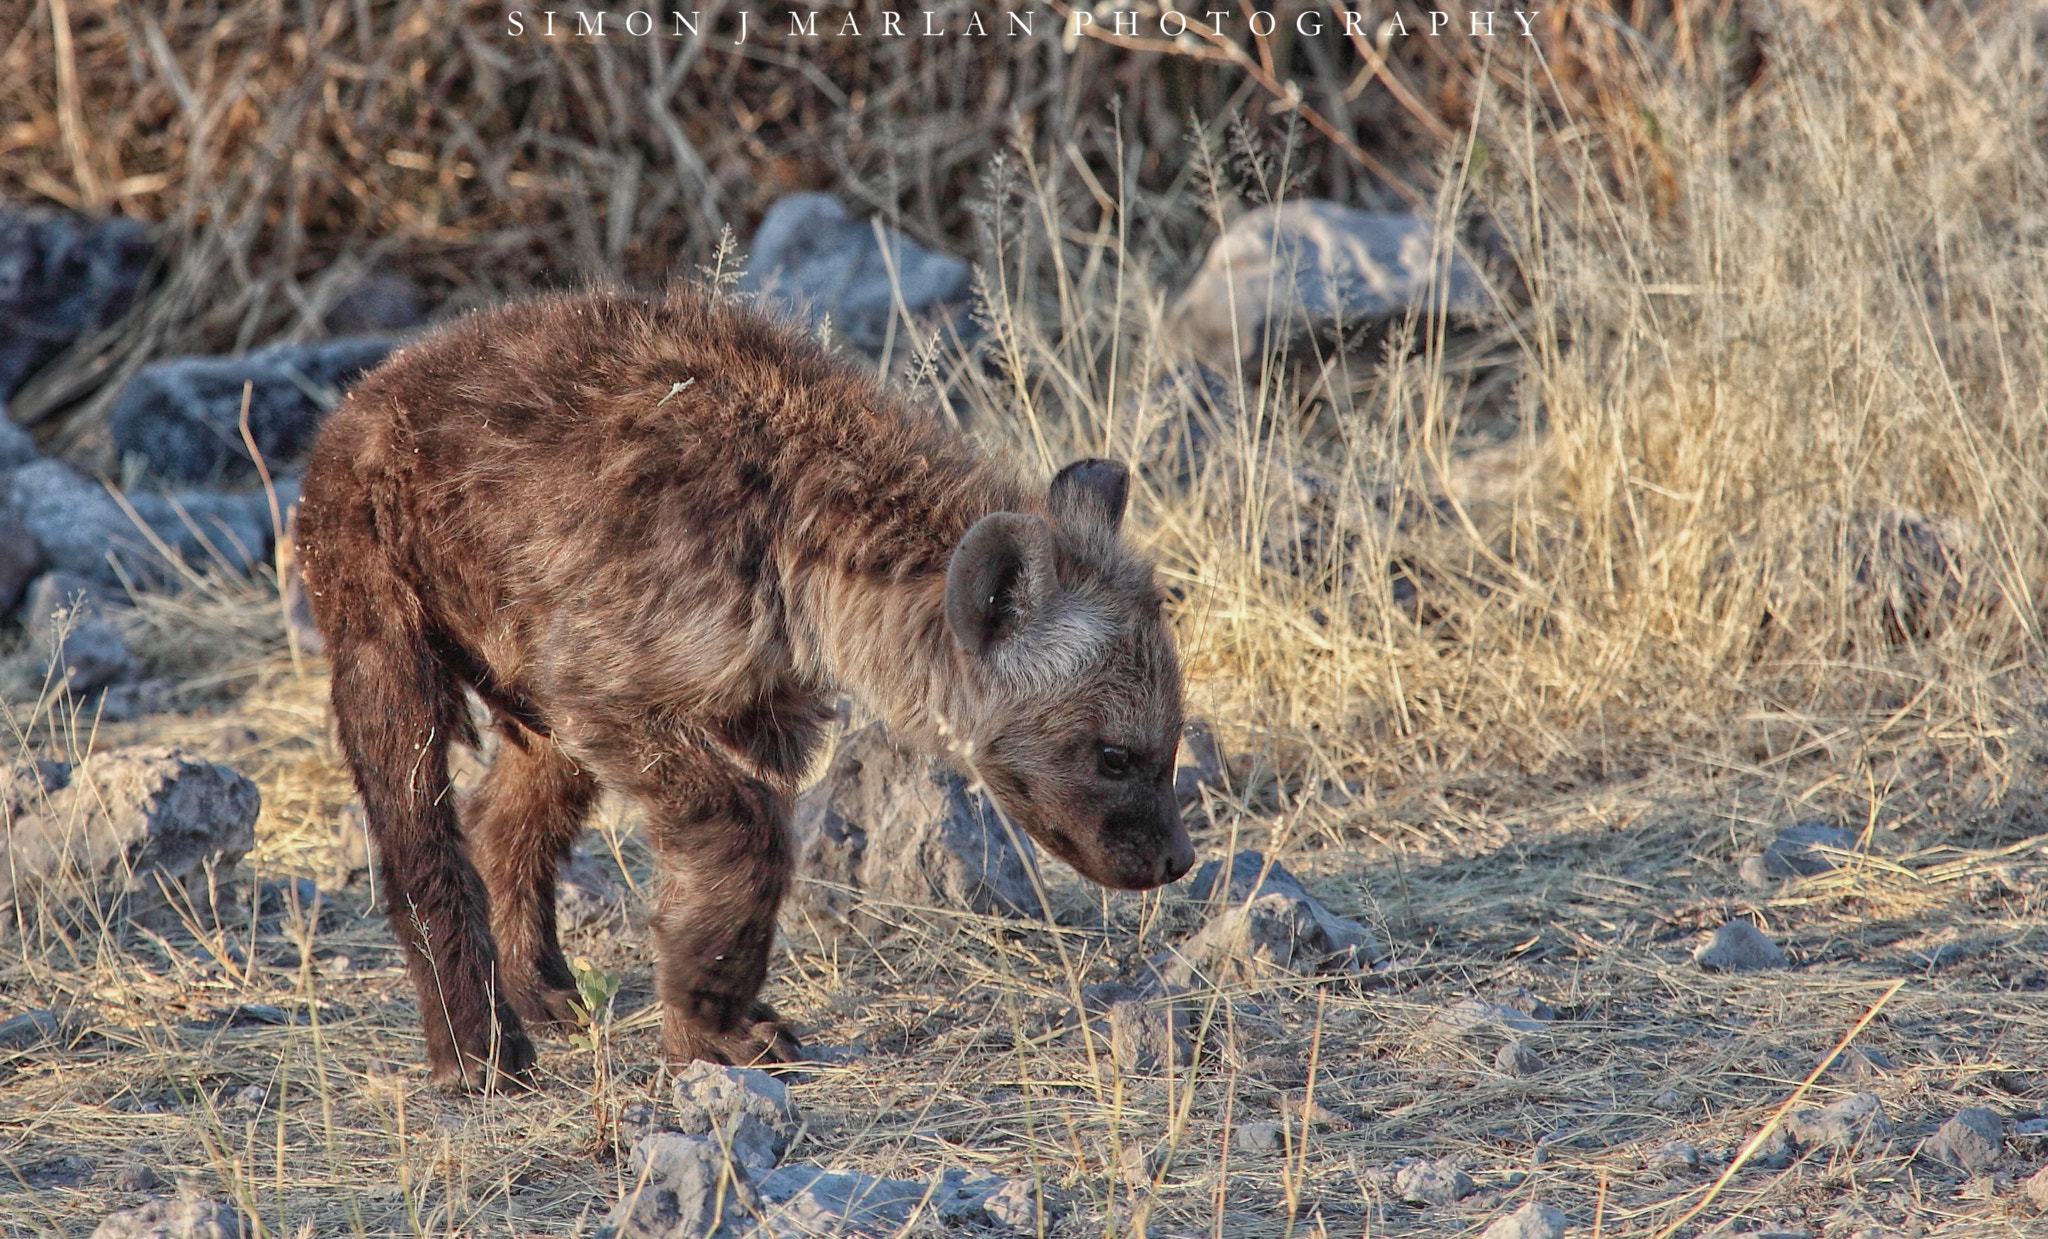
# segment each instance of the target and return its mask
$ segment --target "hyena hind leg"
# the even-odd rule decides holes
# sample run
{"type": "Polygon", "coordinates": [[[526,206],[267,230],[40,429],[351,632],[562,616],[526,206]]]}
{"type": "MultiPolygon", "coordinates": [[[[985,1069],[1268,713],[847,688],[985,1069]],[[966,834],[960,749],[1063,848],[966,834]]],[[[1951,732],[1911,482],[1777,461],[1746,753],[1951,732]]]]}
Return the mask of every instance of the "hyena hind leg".
{"type": "Polygon", "coordinates": [[[419,1002],[432,1072],[437,1084],[466,1089],[521,1082],[534,1062],[534,1049],[500,982],[485,885],[466,854],[448,789],[447,746],[460,723],[458,691],[419,633],[382,623],[367,632],[343,622],[327,635],[333,665],[331,699],[340,739],[354,772],[382,869],[384,896],[419,1002]]]}
{"type": "Polygon", "coordinates": [[[465,832],[489,892],[490,917],[508,1000],[526,1023],[537,1026],[561,1026],[574,1022],[575,981],[559,943],[556,910],[557,878],[599,792],[596,780],[545,738],[510,722],[501,728],[506,738],[494,762],[463,810],[465,832]]]}

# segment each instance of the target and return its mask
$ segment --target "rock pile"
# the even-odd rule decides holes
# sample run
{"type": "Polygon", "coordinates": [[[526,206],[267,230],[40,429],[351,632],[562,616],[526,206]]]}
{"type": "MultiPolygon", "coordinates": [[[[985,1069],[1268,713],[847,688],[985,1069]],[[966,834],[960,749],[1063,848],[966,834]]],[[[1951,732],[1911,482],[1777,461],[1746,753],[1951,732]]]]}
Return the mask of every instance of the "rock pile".
{"type": "Polygon", "coordinates": [[[963,1170],[948,1171],[932,1182],[888,1179],[805,1164],[780,1165],[801,1125],[784,1085],[764,1072],[698,1063],[686,1068],[675,1087],[676,1117],[665,1125],[657,1115],[647,1124],[658,1128],[637,1139],[630,1158],[631,1184],[597,1232],[606,1239],[807,1239],[814,1236],[878,1236],[904,1233],[917,1216],[948,1226],[970,1225],[1005,1233],[1037,1234],[1058,1209],[1032,1181],[968,1176],[963,1170]]]}

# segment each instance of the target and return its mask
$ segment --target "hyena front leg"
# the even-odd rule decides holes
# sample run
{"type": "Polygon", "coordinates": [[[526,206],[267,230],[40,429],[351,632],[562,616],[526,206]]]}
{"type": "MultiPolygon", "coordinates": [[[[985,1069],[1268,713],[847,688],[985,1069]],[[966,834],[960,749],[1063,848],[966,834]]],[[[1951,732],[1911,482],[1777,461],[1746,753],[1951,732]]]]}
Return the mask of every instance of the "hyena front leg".
{"type": "Polygon", "coordinates": [[[546,738],[513,723],[505,723],[506,742],[464,809],[464,829],[489,892],[491,923],[499,954],[499,968],[510,1003],[527,1024],[540,1027],[572,1023],[575,980],[563,956],[557,932],[556,895],[559,873],[598,793],[597,782],[546,738]]]}
{"type": "Polygon", "coordinates": [[[657,953],[656,986],[663,1005],[664,1049],[670,1057],[743,1065],[800,1061],[801,1046],[759,994],[766,977],[778,907],[790,881],[793,862],[786,801],[780,793],[721,756],[700,752],[660,760],[648,772],[663,774],[658,784],[642,793],[650,809],[649,832],[660,860],[659,897],[650,925],[657,953]]]}

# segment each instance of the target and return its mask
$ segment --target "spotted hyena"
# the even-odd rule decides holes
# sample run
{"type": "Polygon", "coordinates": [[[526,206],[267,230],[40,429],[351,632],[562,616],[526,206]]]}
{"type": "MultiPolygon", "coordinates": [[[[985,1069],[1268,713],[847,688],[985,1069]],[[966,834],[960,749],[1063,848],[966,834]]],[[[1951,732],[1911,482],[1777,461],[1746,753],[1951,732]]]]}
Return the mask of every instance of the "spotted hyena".
{"type": "Polygon", "coordinates": [[[399,352],[355,388],[318,437],[306,478],[298,532],[305,580],[332,665],[332,706],[381,859],[385,894],[419,999],[435,1078],[460,1086],[524,1072],[535,1055],[526,1027],[564,1020],[573,986],[553,920],[556,873],[602,788],[642,803],[662,871],[653,919],[665,1048],[672,1056],[741,1063],[797,1060],[800,1046],[760,998],[776,911],[790,878],[789,804],[843,688],[864,698],[900,737],[966,763],[1007,813],[1045,847],[1100,884],[1141,890],[1177,879],[1193,858],[1170,785],[1183,712],[1177,656],[1151,570],[1120,538],[1128,474],[1117,462],[1082,459],[1034,487],[809,338],[744,308],[680,290],[655,299],[601,293],[539,300],[471,317],[399,352]],[[446,775],[450,741],[474,742],[464,689],[481,698],[506,742],[459,818],[446,775]]]}

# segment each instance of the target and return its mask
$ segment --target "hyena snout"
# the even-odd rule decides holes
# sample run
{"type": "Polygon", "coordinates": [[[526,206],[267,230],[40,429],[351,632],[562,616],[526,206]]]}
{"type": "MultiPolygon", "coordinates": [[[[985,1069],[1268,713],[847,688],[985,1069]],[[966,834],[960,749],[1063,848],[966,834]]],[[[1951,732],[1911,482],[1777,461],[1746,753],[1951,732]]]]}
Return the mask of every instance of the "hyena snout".
{"type": "Polygon", "coordinates": [[[1075,868],[1102,885],[1118,889],[1145,890],[1175,882],[1193,866],[1195,850],[1170,787],[1163,796],[1154,795],[1113,807],[1094,827],[1075,868]]]}

